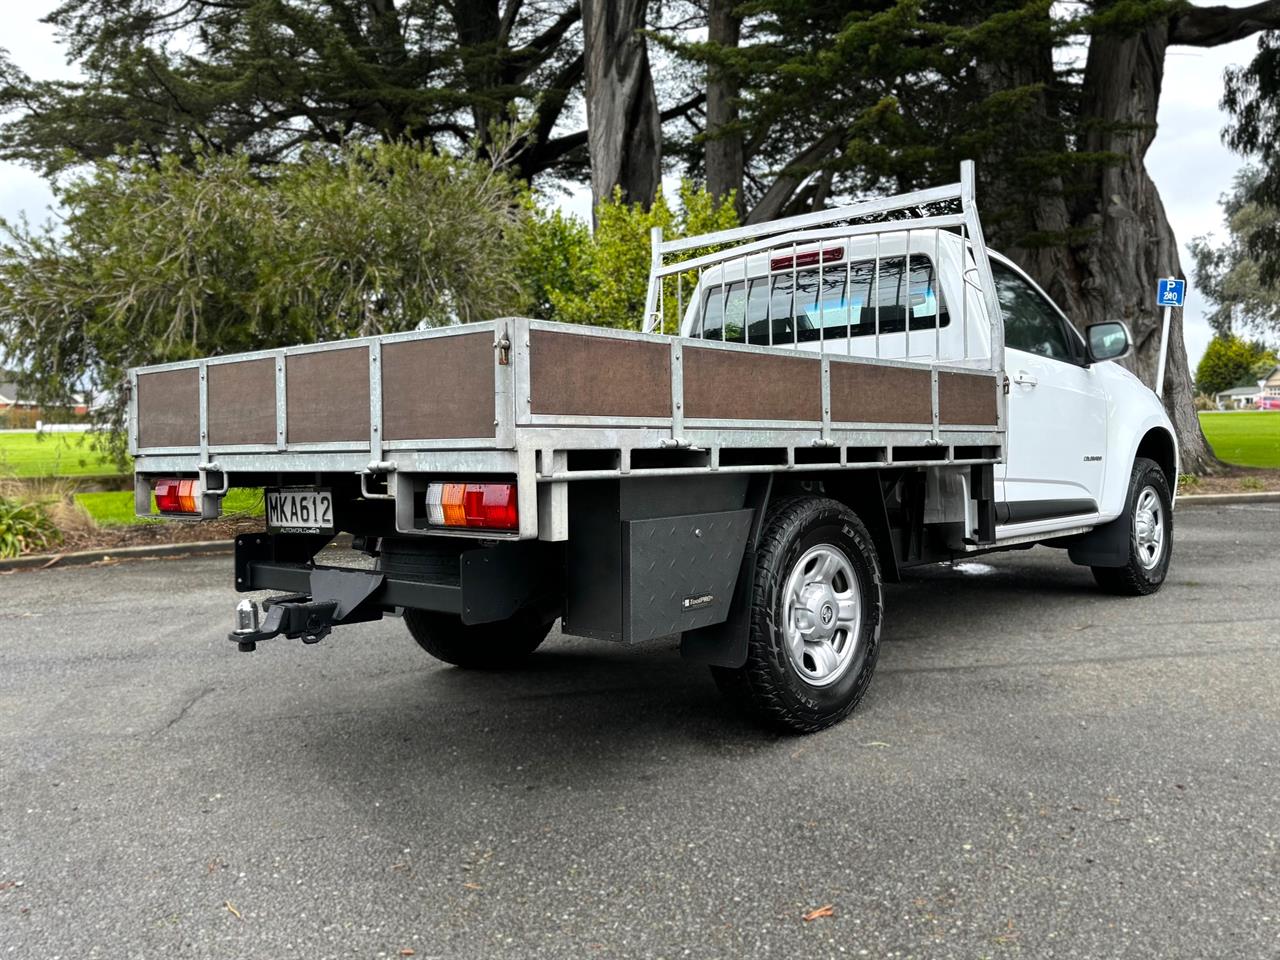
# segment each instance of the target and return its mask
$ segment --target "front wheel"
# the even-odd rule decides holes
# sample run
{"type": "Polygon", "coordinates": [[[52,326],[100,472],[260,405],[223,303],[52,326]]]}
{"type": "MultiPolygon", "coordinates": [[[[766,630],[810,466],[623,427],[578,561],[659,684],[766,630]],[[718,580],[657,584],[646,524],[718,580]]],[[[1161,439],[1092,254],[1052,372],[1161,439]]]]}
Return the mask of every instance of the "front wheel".
{"type": "Polygon", "coordinates": [[[1139,596],[1152,594],[1159,590],[1167,575],[1173,548],[1173,524],[1172,501],[1168,480],[1159,465],[1147,458],[1136,458],[1131,476],[1127,506],[1130,534],[1129,552],[1126,564],[1121,567],[1091,567],[1096,583],[1106,592],[1118,595],[1139,596]]]}
{"type": "Polygon", "coordinates": [[[877,658],[882,611],[881,573],[872,539],[856,514],[837,501],[819,497],[794,497],[775,502],[765,523],[757,553],[747,661],[740,669],[711,668],[719,688],[768,724],[791,732],[808,733],[833,725],[854,710],[870,684],[877,658]]]}

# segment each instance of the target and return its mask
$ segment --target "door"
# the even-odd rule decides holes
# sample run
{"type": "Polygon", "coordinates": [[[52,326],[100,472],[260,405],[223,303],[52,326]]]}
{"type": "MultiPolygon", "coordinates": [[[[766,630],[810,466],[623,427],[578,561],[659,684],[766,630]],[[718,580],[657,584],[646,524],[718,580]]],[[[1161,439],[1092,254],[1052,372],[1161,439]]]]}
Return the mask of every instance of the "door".
{"type": "Polygon", "coordinates": [[[1027,523],[1095,513],[1102,494],[1103,458],[1106,452],[1107,403],[1105,392],[1096,384],[1093,370],[1087,365],[1083,342],[1050,299],[1017,268],[993,257],[991,264],[1004,319],[1006,350],[1006,373],[1010,381],[1007,408],[1007,445],[1003,476],[997,471],[997,515],[1001,524],[1027,523]]]}

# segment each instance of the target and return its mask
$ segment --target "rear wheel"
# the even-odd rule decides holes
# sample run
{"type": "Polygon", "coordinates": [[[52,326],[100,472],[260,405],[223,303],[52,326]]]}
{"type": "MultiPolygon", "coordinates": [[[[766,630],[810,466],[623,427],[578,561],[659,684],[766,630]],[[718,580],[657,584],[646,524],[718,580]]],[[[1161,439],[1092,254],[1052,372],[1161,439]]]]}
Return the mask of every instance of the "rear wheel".
{"type": "Polygon", "coordinates": [[[869,687],[877,659],[882,610],[881,573],[871,537],[857,516],[841,503],[821,497],[795,497],[776,502],[763,529],[757,554],[747,661],[740,669],[711,668],[719,688],[768,724],[793,732],[813,732],[834,724],[852,712],[869,687]]]}
{"type": "Polygon", "coordinates": [[[535,610],[523,611],[509,620],[486,624],[464,625],[459,616],[418,610],[405,610],[404,619],[413,638],[425,651],[441,661],[464,668],[500,670],[519,666],[543,642],[550,630],[552,623],[543,621],[535,610]]]}
{"type": "Polygon", "coordinates": [[[1129,555],[1124,567],[1091,567],[1094,578],[1104,591],[1118,595],[1137,596],[1152,594],[1157,591],[1165,580],[1171,559],[1173,544],[1172,499],[1167,478],[1157,463],[1145,458],[1136,458],[1132,472],[1127,507],[1130,530],[1129,555]]]}
{"type": "MultiPolygon", "coordinates": [[[[541,610],[531,607],[504,621],[471,625],[463,624],[459,615],[419,610],[405,610],[404,620],[413,638],[425,651],[441,661],[465,668],[500,670],[519,666],[542,642],[549,632],[555,617],[548,619],[541,610]]],[[[402,538],[387,538],[382,541],[378,567],[384,572],[406,579],[430,583],[459,584],[459,557],[466,544],[442,539],[427,542],[402,538]]]]}

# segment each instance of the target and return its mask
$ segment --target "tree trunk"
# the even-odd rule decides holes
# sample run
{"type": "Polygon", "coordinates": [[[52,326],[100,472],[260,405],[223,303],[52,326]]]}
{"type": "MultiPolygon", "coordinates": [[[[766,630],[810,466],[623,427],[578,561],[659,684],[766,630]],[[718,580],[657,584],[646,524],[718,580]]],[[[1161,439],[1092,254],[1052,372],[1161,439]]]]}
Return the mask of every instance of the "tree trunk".
{"type": "Polygon", "coordinates": [[[475,133],[483,150],[487,152],[492,138],[491,124],[496,117],[491,93],[499,87],[502,63],[499,33],[501,21],[497,0],[467,0],[453,5],[453,17],[460,43],[459,53],[462,63],[462,74],[468,90],[475,95],[471,108],[475,133]]]}
{"type": "MultiPolygon", "coordinates": [[[[1162,311],[1155,306],[1155,284],[1158,277],[1183,276],[1177,244],[1157,190],[1146,169],[1144,159],[1156,133],[1156,120],[1169,32],[1168,24],[1163,22],[1129,35],[1102,34],[1092,38],[1085,68],[1082,111],[1085,128],[1081,149],[1114,154],[1119,161],[1095,165],[1088,173],[1086,200],[1074,212],[1075,225],[1093,230],[1085,244],[1071,250],[1081,313],[1076,319],[1081,324],[1120,319],[1128,324],[1135,340],[1135,354],[1129,365],[1144,382],[1154,387],[1161,339],[1162,311]]],[[[1183,337],[1181,311],[1172,312],[1163,402],[1177,433],[1182,469],[1196,474],[1210,471],[1218,464],[1201,430],[1194,405],[1194,390],[1183,337]]]]}
{"type": "MultiPolygon", "coordinates": [[[[1163,316],[1154,303],[1156,278],[1183,275],[1175,239],[1156,188],[1146,170],[1144,158],[1154,136],[1168,34],[1168,23],[1161,22],[1137,32],[1099,34],[1090,40],[1079,106],[1080,152],[1108,154],[1115,159],[1088,164],[1078,172],[1044,178],[1029,195],[1026,186],[1010,179],[1013,167],[997,154],[984,158],[982,196],[992,198],[998,206],[990,207],[992,245],[1014,260],[1039,282],[1082,331],[1088,324],[1119,319],[1127,323],[1134,337],[1134,355],[1123,363],[1151,387],[1155,384],[1163,316]],[[1035,236],[1062,236],[1064,241],[1048,245],[1026,241],[1035,236]],[[1084,235],[1082,242],[1064,239],[1084,235]]],[[[1218,466],[1202,432],[1194,406],[1194,393],[1178,310],[1171,321],[1163,400],[1178,438],[1182,468],[1200,474],[1218,466]]],[[[1048,141],[1017,144],[1019,152],[1066,153],[1069,147],[1055,122],[1053,48],[1030,49],[1015,62],[980,66],[984,86],[993,91],[1043,85],[1040,96],[1046,122],[1029,124],[1028,136],[1048,136],[1048,141]]]]}
{"type": "MultiPolygon", "coordinates": [[[[1101,32],[1090,41],[1079,105],[1077,151],[1110,155],[1115,160],[1092,163],[1082,171],[1045,179],[1033,195],[1005,181],[1007,171],[997,156],[985,157],[982,171],[984,196],[1019,198],[1020,208],[996,212],[992,225],[993,243],[1035,277],[1080,328],[1103,320],[1124,319],[1135,337],[1135,356],[1125,363],[1148,385],[1155,386],[1163,316],[1154,303],[1156,278],[1183,275],[1177,243],[1157,190],[1145,167],[1145,154],[1153,142],[1167,47],[1173,45],[1214,46],[1280,26],[1280,0],[1268,0],[1245,7],[1185,6],[1166,19],[1134,32],[1101,32]],[[1035,235],[1086,236],[1084,241],[1051,245],[1022,242],[1021,238],[1035,235]]],[[[1194,406],[1194,389],[1182,332],[1181,310],[1171,320],[1163,400],[1177,434],[1182,468],[1193,473],[1209,472],[1220,466],[1203,435],[1194,406]]],[[[990,91],[1044,84],[1043,98],[1053,97],[1052,49],[1028,50],[1016,63],[979,66],[990,91]]],[[[1034,149],[1051,154],[1067,151],[1066,142],[1033,144],[1034,149]]],[[[1054,117],[1054,103],[1044,100],[1046,120],[1054,117]]]]}
{"type": "Polygon", "coordinates": [[[615,187],[621,187],[624,200],[651,204],[660,183],[660,120],[645,39],[640,32],[645,24],[647,0],[582,0],[588,141],[594,207],[612,196],[615,187]]]}
{"type": "Polygon", "coordinates": [[[976,71],[986,97],[1013,90],[1039,89],[1028,108],[1024,132],[1015,140],[999,136],[980,158],[981,194],[979,203],[990,244],[1025,269],[1075,322],[1083,325],[1077,272],[1063,243],[1052,245],[1030,242],[1030,237],[1068,237],[1072,226],[1062,176],[1038,171],[1032,190],[1027,187],[1027,173],[1018,162],[1028,155],[1056,155],[1070,151],[1052,94],[1055,87],[1054,45],[1050,41],[1026,45],[1016,60],[979,62],[976,71]]]}
{"type": "MultiPolygon", "coordinates": [[[[744,158],[743,137],[741,132],[722,133],[723,128],[738,121],[737,99],[739,92],[737,80],[727,70],[709,65],[707,75],[707,116],[704,149],[707,189],[718,200],[733,192],[739,218],[744,214],[742,191],[744,176],[744,158]]],[[[740,40],[741,20],[733,11],[739,0],[708,0],[708,39],[711,44],[736,48],[740,40]]]]}
{"type": "MultiPolygon", "coordinates": [[[[1167,49],[1170,44],[1213,46],[1280,26],[1280,2],[1269,0],[1243,8],[1185,6],[1169,18],[1132,33],[1101,33],[1090,40],[1081,101],[1082,151],[1113,154],[1119,161],[1094,165],[1076,184],[1081,201],[1072,208],[1072,227],[1088,229],[1089,239],[1063,259],[1059,276],[1070,278],[1080,311],[1076,321],[1084,324],[1117,318],[1127,321],[1135,339],[1135,355],[1128,365],[1146,384],[1155,386],[1164,312],[1153,303],[1157,278],[1183,276],[1177,242],[1156,188],[1145,167],[1145,156],[1154,138],[1167,49]]],[[[1177,434],[1182,470],[1193,473],[1209,472],[1220,466],[1202,432],[1194,405],[1194,388],[1183,336],[1181,311],[1175,310],[1171,319],[1163,401],[1177,434]]]]}

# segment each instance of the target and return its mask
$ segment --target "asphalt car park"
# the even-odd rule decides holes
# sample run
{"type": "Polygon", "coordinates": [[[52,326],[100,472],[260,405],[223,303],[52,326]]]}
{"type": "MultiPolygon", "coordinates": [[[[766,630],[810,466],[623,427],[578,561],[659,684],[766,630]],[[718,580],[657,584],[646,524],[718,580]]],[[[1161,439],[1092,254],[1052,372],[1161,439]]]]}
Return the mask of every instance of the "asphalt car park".
{"type": "Polygon", "coordinates": [[[520,673],[471,673],[430,661],[396,619],[345,628],[316,646],[276,640],[246,656],[226,640],[234,600],[227,557],[192,557],[0,576],[0,956],[51,957],[1067,957],[1274,956],[1280,953],[1280,726],[1279,503],[1179,509],[1174,565],[1164,590],[1151,598],[1119,599],[1096,592],[1089,572],[1044,547],[920,571],[889,588],[878,676],[853,718],[814,737],[779,737],[744,722],[721,700],[705,670],[681,662],[673,639],[627,648],[553,636],[520,673]]]}

